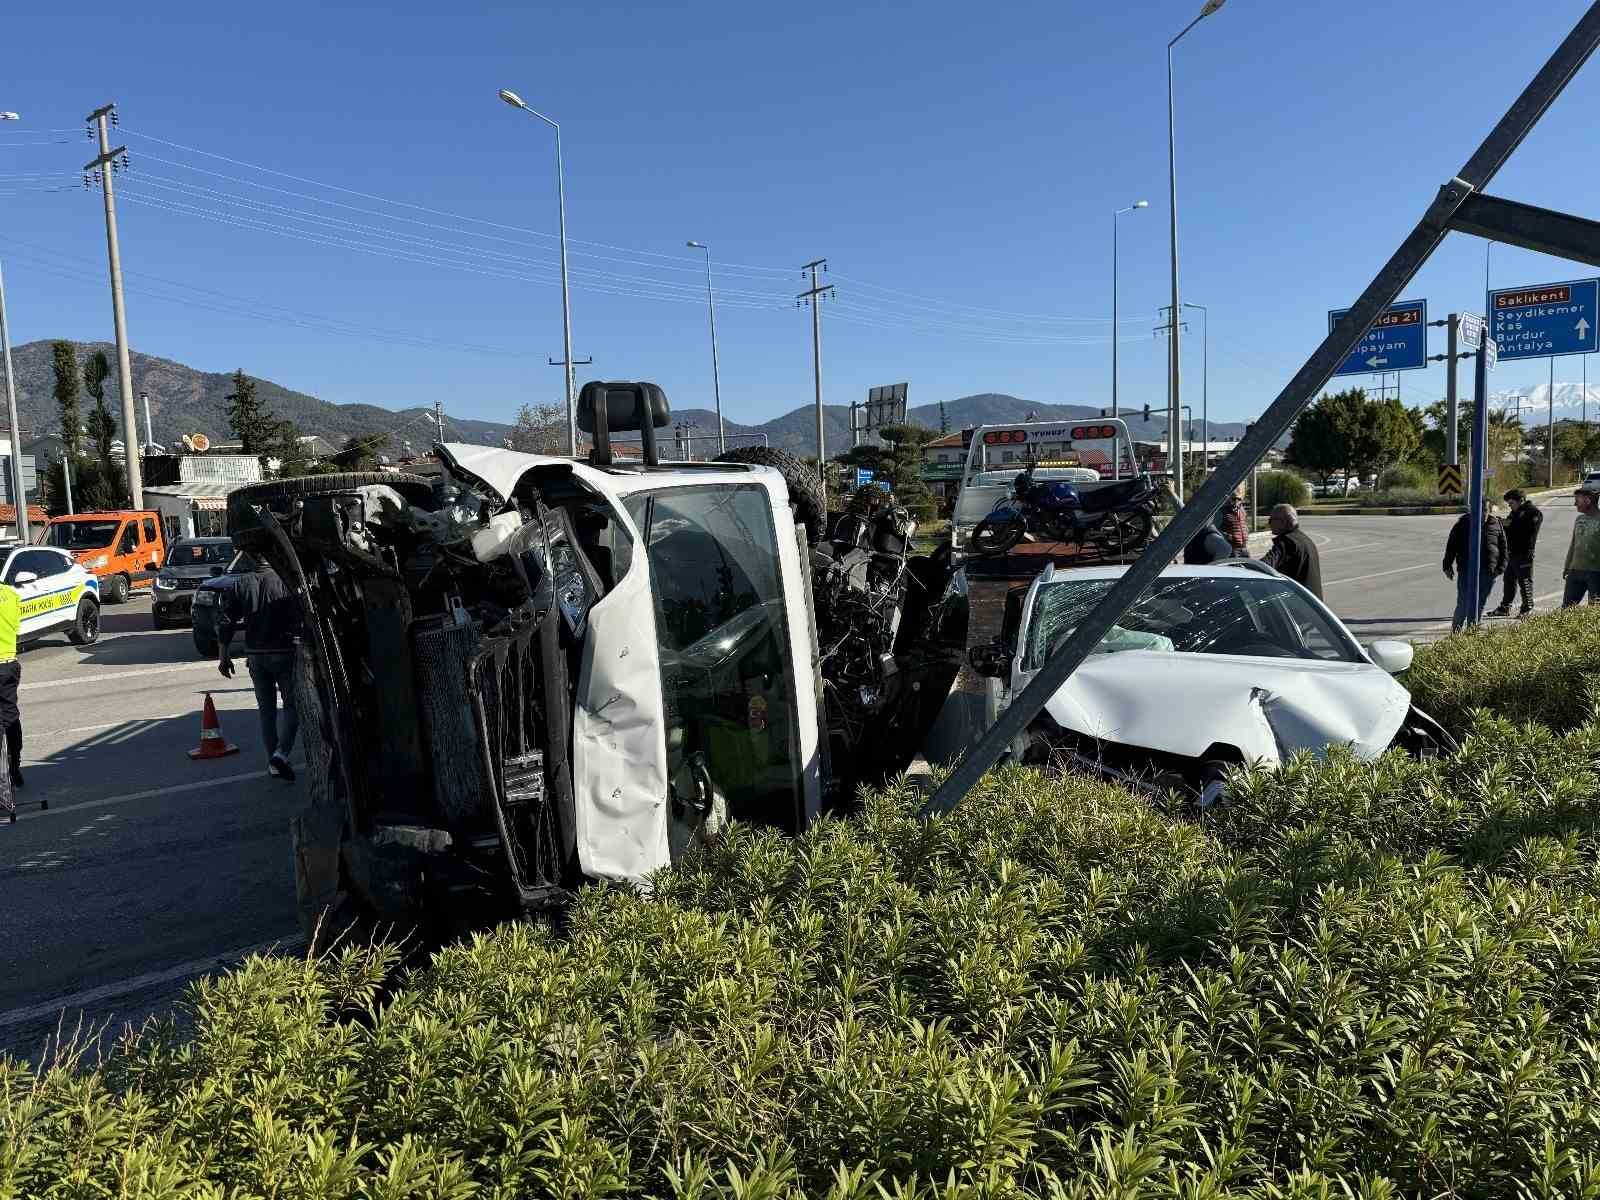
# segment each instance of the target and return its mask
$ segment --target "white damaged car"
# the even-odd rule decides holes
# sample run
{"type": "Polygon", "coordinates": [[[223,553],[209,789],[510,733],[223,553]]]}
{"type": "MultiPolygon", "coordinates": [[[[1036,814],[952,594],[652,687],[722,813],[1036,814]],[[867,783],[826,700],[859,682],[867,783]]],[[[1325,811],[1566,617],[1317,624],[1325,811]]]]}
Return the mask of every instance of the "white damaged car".
{"type": "MultiPolygon", "coordinates": [[[[1053,697],[1011,753],[1018,760],[1040,763],[1057,760],[1148,791],[1187,790],[1205,807],[1221,796],[1225,771],[1239,764],[1277,765],[1301,750],[1321,754],[1334,745],[1349,746],[1361,759],[1374,759],[1395,745],[1422,756],[1452,751],[1455,743],[1441,726],[1413,705],[1409,692],[1392,677],[1410,666],[1413,650],[1406,642],[1376,641],[1365,649],[1316,596],[1257,561],[1237,560],[1206,566],[1174,566],[1165,571],[1053,697]]],[[[999,641],[973,647],[968,661],[988,682],[988,717],[991,723],[1109,591],[1125,567],[1058,570],[1049,566],[1029,587],[1011,592],[999,641]]]]}

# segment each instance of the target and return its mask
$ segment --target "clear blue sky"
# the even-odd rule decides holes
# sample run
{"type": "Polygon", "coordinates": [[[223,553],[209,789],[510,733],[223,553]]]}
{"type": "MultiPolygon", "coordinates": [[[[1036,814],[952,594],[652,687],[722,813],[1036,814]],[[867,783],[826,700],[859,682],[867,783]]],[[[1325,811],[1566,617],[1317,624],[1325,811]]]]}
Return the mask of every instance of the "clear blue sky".
{"type": "MultiPolygon", "coordinates": [[[[24,4],[10,11],[0,106],[25,118],[0,127],[0,230],[15,339],[111,336],[99,194],[81,190],[84,113],[115,98],[134,166],[118,183],[134,347],[217,371],[236,367],[331,400],[401,407],[443,397],[449,412],[509,420],[519,402],[559,397],[561,344],[552,138],[545,126],[495,100],[507,86],[564,124],[576,356],[596,359],[583,376],[656,379],[677,407],[710,406],[710,356],[694,237],[710,243],[718,265],[724,407],[729,418],[756,422],[811,401],[810,319],[793,305],[801,262],[826,255],[840,302],[824,312],[825,399],[844,404],[874,384],[910,380],[913,404],[993,389],[1044,402],[1109,402],[1111,211],[1138,198],[1151,207],[1122,219],[1123,404],[1163,403],[1163,345],[1151,332],[1167,287],[1164,43],[1197,11],[1198,0],[917,5],[585,4],[161,4],[160,13],[93,1],[72,7],[24,4]]],[[[1212,417],[1257,414],[1324,332],[1327,308],[1346,305],[1585,7],[1576,0],[1547,0],[1543,21],[1474,3],[1443,17],[1431,6],[1355,0],[1332,6],[1232,0],[1177,48],[1183,298],[1209,306],[1212,417]]],[[[1496,193],[1596,216],[1600,166],[1593,152],[1600,64],[1591,64],[1497,180],[1496,193]]],[[[1482,305],[1484,245],[1455,235],[1406,294],[1428,297],[1433,315],[1482,305]]],[[[1497,246],[1495,286],[1566,279],[1593,271],[1497,246]]],[[[1405,376],[1408,403],[1442,395],[1442,368],[1405,376]]],[[[1497,371],[1497,389],[1543,383],[1543,362],[1497,371]]],[[[1198,417],[1201,340],[1192,335],[1184,358],[1198,417]]],[[[1577,359],[1558,362],[1557,382],[1578,379],[1577,359]]]]}

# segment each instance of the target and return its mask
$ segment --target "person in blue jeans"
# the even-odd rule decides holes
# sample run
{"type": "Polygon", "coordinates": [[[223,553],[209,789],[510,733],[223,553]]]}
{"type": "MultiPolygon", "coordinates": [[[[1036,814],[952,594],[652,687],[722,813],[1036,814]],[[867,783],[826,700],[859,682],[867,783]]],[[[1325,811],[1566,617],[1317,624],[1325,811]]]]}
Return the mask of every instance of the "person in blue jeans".
{"type": "Polygon", "coordinates": [[[1574,503],[1578,513],[1564,564],[1564,586],[1563,607],[1569,607],[1582,603],[1585,597],[1600,598],[1600,510],[1600,485],[1584,482],[1575,492],[1574,503]]]}
{"type": "Polygon", "coordinates": [[[302,630],[299,602],[272,567],[264,566],[261,570],[238,575],[231,589],[225,594],[219,634],[219,671],[224,678],[232,678],[235,670],[230,650],[236,630],[243,625],[248,668],[255,694],[269,774],[284,781],[293,782],[296,775],[289,761],[299,729],[295,695],[295,644],[302,630]]]}
{"type": "Polygon", "coordinates": [[[1505,511],[1500,505],[1490,504],[1487,508],[1480,533],[1481,541],[1478,581],[1469,580],[1468,545],[1467,539],[1471,513],[1464,513],[1453,526],[1448,538],[1443,564],[1445,577],[1456,581],[1457,600],[1452,621],[1452,631],[1458,631],[1471,620],[1478,619],[1498,577],[1504,572],[1508,556],[1508,544],[1502,520],[1505,511]]]}

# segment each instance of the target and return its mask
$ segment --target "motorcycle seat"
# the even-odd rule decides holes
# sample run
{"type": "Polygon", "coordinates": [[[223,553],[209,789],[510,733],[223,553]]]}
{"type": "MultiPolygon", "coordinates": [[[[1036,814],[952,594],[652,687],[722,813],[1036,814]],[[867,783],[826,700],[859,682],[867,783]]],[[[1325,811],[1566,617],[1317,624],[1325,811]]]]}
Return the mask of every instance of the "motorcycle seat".
{"type": "Polygon", "coordinates": [[[1085,512],[1102,512],[1136,502],[1145,494],[1148,485],[1142,477],[1110,483],[1103,487],[1081,492],[1082,506],[1085,512]]]}

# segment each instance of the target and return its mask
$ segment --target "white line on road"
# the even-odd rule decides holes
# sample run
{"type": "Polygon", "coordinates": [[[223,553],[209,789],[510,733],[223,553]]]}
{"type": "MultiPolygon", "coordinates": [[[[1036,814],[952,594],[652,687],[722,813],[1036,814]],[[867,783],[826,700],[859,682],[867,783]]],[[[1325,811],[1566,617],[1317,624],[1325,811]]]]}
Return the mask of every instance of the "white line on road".
{"type": "Polygon", "coordinates": [[[76,814],[85,810],[216,788],[222,785],[269,777],[264,767],[255,771],[210,778],[201,781],[176,785],[118,796],[107,797],[31,813],[18,812],[17,817],[18,823],[56,816],[76,814]]]}
{"type": "Polygon", "coordinates": [[[1333,547],[1321,552],[1327,554],[1351,551],[1356,550],[1390,545],[1390,543],[1381,541],[1374,541],[1372,542],[1355,544],[1355,545],[1333,547]]]}
{"type": "Polygon", "coordinates": [[[1436,564],[1430,562],[1407,567],[1341,579],[1324,581],[1323,586],[1325,587],[1362,581],[1434,567],[1436,564]]]}
{"type": "Polygon", "coordinates": [[[141,678],[156,675],[196,670],[216,669],[216,663],[205,661],[190,663],[159,666],[130,670],[78,675],[62,679],[24,683],[18,688],[19,692],[62,687],[74,687],[92,683],[141,678]]]}
{"type": "Polygon", "coordinates": [[[305,948],[305,939],[298,935],[287,935],[282,938],[186,962],[162,971],[147,973],[45,1002],[0,1012],[0,1027],[52,1016],[65,1009],[80,1009],[107,999],[143,989],[206,973],[216,968],[230,965],[251,955],[276,950],[296,954],[305,948]]]}

